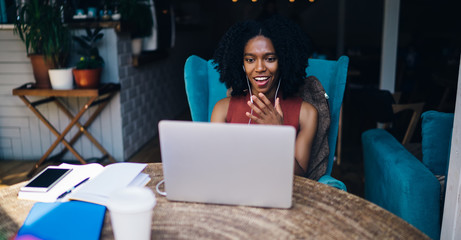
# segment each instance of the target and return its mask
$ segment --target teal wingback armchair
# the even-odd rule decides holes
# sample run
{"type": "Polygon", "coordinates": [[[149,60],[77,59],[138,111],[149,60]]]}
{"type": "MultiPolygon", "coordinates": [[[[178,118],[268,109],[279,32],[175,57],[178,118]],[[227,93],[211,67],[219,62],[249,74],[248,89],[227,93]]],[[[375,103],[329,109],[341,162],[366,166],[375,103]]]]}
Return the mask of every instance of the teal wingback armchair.
{"type": "Polygon", "coordinates": [[[349,60],[348,56],[341,56],[337,61],[317,59],[309,59],[309,64],[306,70],[308,76],[313,76],[317,77],[328,95],[328,98],[330,110],[330,127],[328,137],[330,153],[329,154],[329,161],[325,175],[320,178],[319,181],[326,184],[346,191],[346,186],[340,181],[331,177],[331,173],[334,161],[339,127],[340,110],[341,108],[344,94],[347,77],[347,72],[349,60]]]}
{"type": "Polygon", "coordinates": [[[402,218],[420,230],[433,239],[439,239],[441,227],[441,211],[443,203],[444,185],[439,182],[436,176],[446,176],[450,149],[454,114],[431,111],[422,113],[422,133],[422,157],[421,161],[414,156],[396,139],[388,131],[381,129],[373,129],[365,131],[362,135],[365,179],[365,198],[402,218]]]}
{"type": "Polygon", "coordinates": [[[212,112],[215,104],[220,100],[226,97],[227,90],[224,83],[219,82],[219,73],[214,68],[212,60],[207,61],[195,55],[191,55],[186,61],[184,71],[185,87],[191,115],[193,121],[208,122],[210,121],[212,112]]]}
{"type": "MultiPolygon", "coordinates": [[[[339,118],[346,82],[349,59],[347,56],[341,56],[337,61],[314,59],[309,59],[309,65],[306,71],[308,76],[312,75],[318,78],[325,90],[328,96],[331,118],[329,133],[329,148],[330,150],[326,174],[320,178],[319,182],[341,189],[346,191],[346,186],[340,181],[331,177],[331,173],[333,164],[337,138],[338,134],[339,118]]],[[[201,121],[203,122],[210,121],[212,111],[217,101],[226,97],[227,90],[224,84],[219,81],[219,74],[214,68],[212,60],[205,60],[197,56],[193,55],[186,60],[184,74],[186,92],[193,121],[201,121]]]]}

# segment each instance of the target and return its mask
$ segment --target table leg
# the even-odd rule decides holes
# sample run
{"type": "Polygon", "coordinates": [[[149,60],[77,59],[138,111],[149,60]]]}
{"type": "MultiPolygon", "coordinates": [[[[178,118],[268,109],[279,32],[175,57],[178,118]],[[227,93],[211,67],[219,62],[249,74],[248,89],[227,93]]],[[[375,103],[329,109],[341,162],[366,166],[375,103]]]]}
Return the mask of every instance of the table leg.
{"type": "Polygon", "coordinates": [[[33,174],[37,169],[46,159],[61,141],[76,157],[82,164],[86,164],[86,161],[78,153],[64,138],[65,136],[80,118],[83,114],[89,107],[91,104],[98,97],[92,97],[84,106],[80,111],[69,124],[62,133],[59,133],[52,125],[34,106],[27,98],[23,96],[19,96],[20,98],[33,113],[46,125],[57,138],[40,160],[36,163],[32,169],[28,174],[29,177],[33,175],[33,174]]]}
{"type": "MultiPolygon", "coordinates": [[[[86,135],[89,140],[105,155],[103,156],[107,156],[111,162],[116,162],[115,160],[101,144],[86,130],[92,123],[104,108],[107,105],[114,94],[110,94],[110,95],[105,101],[100,104],[96,110],[82,126],[77,120],[76,124],[78,127],[80,131],[75,134],[73,138],[69,141],[69,144],[72,145],[79,139],[82,134],[82,133],[86,135]]],[[[59,108],[71,119],[75,118],[74,117],[73,115],[57,98],[55,102],[59,108]]],[[[59,155],[61,156],[64,155],[67,150],[65,147],[59,155]]]]}

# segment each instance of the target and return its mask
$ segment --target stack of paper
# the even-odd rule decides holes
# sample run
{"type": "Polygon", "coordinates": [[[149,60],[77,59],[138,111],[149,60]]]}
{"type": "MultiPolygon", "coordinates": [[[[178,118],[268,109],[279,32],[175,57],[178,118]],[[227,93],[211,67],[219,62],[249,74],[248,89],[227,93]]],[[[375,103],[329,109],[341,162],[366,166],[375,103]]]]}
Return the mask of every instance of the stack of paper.
{"type": "Polygon", "coordinates": [[[72,168],[73,170],[57,184],[47,192],[31,192],[21,191],[17,194],[19,199],[25,199],[43,202],[55,202],[60,195],[72,188],[86,178],[91,178],[63,198],[62,201],[71,200],[80,200],[105,205],[109,194],[116,190],[129,186],[145,186],[150,180],[148,174],[140,173],[148,164],[134,163],[126,163],[124,162],[111,164],[105,167],[99,164],[95,163],[83,165],[62,164],[58,167],[67,168],[72,168]]]}
{"type": "Polygon", "coordinates": [[[150,180],[149,174],[139,173],[144,169],[147,164],[131,163],[119,163],[106,166],[103,171],[81,187],[77,189],[68,196],[68,199],[73,200],[77,200],[91,202],[103,205],[106,205],[109,195],[115,191],[124,187],[131,186],[145,186],[150,180]]]}

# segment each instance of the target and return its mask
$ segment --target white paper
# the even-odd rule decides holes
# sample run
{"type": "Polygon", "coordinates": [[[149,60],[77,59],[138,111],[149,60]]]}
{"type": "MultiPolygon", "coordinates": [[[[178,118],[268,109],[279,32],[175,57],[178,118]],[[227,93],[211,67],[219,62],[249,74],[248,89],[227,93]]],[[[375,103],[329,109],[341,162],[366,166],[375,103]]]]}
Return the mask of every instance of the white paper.
{"type": "Polygon", "coordinates": [[[105,167],[103,171],[98,175],[90,180],[81,187],[70,193],[68,199],[71,200],[77,200],[91,202],[98,204],[105,205],[110,194],[119,189],[129,186],[133,182],[136,184],[143,184],[138,186],[144,186],[150,179],[147,174],[142,174],[141,172],[148,164],[134,163],[117,163],[115,164],[111,164],[105,167]]]}
{"type": "Polygon", "coordinates": [[[148,165],[140,163],[127,163],[123,162],[108,165],[105,167],[98,163],[94,163],[82,165],[64,164],[59,165],[58,168],[72,168],[71,172],[52,188],[47,192],[30,192],[20,191],[18,194],[18,199],[25,199],[43,202],[55,202],[60,195],[72,188],[86,178],[90,178],[88,181],[82,184],[59,201],[78,200],[85,201],[105,205],[109,195],[114,191],[129,186],[145,186],[150,180],[149,175],[140,172],[148,165]]]}
{"type": "MultiPolygon", "coordinates": [[[[72,171],[47,192],[34,192],[20,191],[18,194],[18,199],[24,199],[43,202],[55,202],[58,196],[67,191],[79,183],[83,180],[89,176],[90,180],[104,170],[104,168],[102,165],[95,163],[83,165],[63,164],[60,165],[56,168],[71,168],[72,171]]],[[[83,186],[84,184],[80,185],[83,186]]]]}
{"type": "Polygon", "coordinates": [[[128,186],[132,187],[139,186],[145,186],[151,179],[148,174],[142,173],[140,173],[140,174],[133,179],[133,180],[128,186]]]}

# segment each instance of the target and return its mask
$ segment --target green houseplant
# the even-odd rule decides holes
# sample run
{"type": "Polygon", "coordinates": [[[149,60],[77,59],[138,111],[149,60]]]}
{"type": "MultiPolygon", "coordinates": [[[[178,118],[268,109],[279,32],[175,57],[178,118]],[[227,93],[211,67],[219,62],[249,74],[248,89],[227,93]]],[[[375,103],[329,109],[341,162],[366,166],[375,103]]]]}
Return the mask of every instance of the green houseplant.
{"type": "Polygon", "coordinates": [[[98,28],[94,29],[86,28],[86,35],[76,36],[72,37],[75,42],[79,45],[77,52],[81,55],[80,59],[73,70],[73,72],[77,86],[80,88],[98,88],[100,80],[102,69],[104,65],[104,59],[100,56],[98,47],[99,41],[103,38],[104,34],[101,32],[102,28],[98,28]]]}
{"type": "Polygon", "coordinates": [[[66,66],[71,44],[70,31],[61,21],[61,10],[56,1],[44,0],[26,0],[23,5],[18,7],[18,15],[14,27],[14,31],[25,44],[27,54],[31,60],[32,65],[37,88],[50,88],[51,86],[48,71],[49,68],[61,68],[66,66]]]}
{"type": "MultiPolygon", "coordinates": [[[[67,68],[68,61],[70,53],[71,45],[71,34],[69,28],[60,21],[56,21],[52,27],[48,28],[48,36],[43,46],[45,55],[45,59],[49,60],[51,64],[49,71],[50,81],[53,89],[73,89],[73,81],[72,68],[67,68]]],[[[55,8],[54,14],[57,14],[53,17],[60,20],[61,13],[62,10],[55,8]]]]}
{"type": "Polygon", "coordinates": [[[121,20],[124,27],[126,29],[129,31],[132,39],[132,50],[134,55],[138,55],[141,51],[142,47],[142,38],[150,36],[152,33],[152,29],[154,24],[153,17],[150,6],[148,1],[144,0],[120,0],[119,5],[121,16],[121,20]]]}

